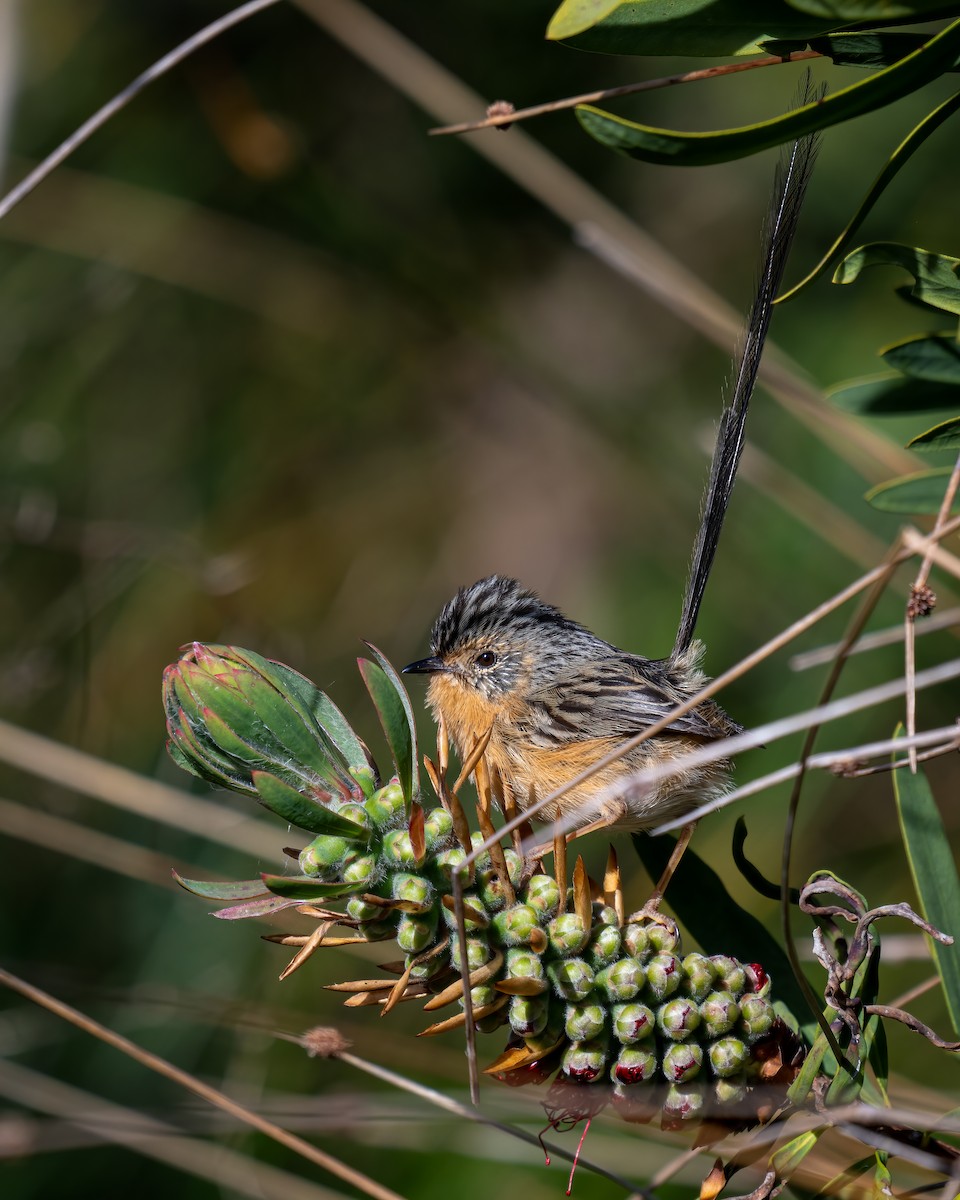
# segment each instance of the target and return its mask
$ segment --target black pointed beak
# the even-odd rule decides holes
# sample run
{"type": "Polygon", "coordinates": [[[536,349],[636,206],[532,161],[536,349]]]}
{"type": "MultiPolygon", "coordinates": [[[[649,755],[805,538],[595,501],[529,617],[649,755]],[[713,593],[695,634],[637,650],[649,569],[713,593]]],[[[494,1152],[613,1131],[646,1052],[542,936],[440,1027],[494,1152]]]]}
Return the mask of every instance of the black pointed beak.
{"type": "Polygon", "coordinates": [[[433,656],[413,662],[407,665],[402,668],[402,673],[417,673],[430,674],[434,673],[445,672],[450,669],[440,658],[433,656]]]}

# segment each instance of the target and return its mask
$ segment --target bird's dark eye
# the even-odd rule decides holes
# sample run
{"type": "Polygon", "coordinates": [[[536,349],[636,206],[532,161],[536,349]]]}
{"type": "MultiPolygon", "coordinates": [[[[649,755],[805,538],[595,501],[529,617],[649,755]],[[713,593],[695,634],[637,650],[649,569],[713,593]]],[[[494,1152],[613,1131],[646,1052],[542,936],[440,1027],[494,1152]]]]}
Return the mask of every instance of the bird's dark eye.
{"type": "Polygon", "coordinates": [[[488,668],[493,666],[497,660],[497,655],[492,651],[488,651],[481,652],[475,659],[476,665],[482,668],[488,668]]]}

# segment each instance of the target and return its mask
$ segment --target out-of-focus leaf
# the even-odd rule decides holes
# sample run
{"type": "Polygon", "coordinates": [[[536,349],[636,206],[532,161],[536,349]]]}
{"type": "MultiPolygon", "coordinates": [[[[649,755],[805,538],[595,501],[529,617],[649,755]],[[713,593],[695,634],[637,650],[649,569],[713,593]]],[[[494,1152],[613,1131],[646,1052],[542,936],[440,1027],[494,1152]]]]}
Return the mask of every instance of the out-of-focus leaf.
{"type": "Polygon", "coordinates": [[[926,777],[920,768],[914,775],[906,767],[892,772],[897,809],[904,843],[922,914],[931,925],[954,938],[953,944],[948,946],[930,938],[930,944],[942,983],[947,1006],[955,1032],[960,1037],[960,884],[950,842],[926,777]]]}
{"type": "Polygon", "coordinates": [[[844,26],[846,22],[811,18],[780,0],[636,0],[614,6],[608,15],[577,32],[558,33],[553,26],[568,5],[561,6],[551,22],[547,36],[557,39],[562,37],[578,49],[604,53],[640,55],[721,56],[758,53],[761,43],[771,38],[795,40],[804,46],[809,38],[844,26]]]}
{"type": "Polygon", "coordinates": [[[880,265],[898,266],[909,272],[915,281],[910,294],[932,307],[960,315],[960,281],[956,273],[960,259],[897,243],[878,242],[863,246],[854,251],[839,264],[832,281],[839,284],[851,284],[866,267],[880,265]]]}
{"type": "Polygon", "coordinates": [[[588,104],[577,107],[576,114],[585,130],[608,147],[641,160],[676,165],[703,165],[742,157],[839,123],[890,104],[922,86],[953,63],[960,51],[960,21],[956,21],[920,48],[893,65],[832,94],[773,119],[742,127],[704,133],[691,133],[648,126],[620,118],[588,104]]]}
{"type": "Polygon", "coordinates": [[[891,65],[917,49],[927,40],[925,34],[881,31],[872,32],[840,33],[808,39],[809,48],[827,56],[838,66],[853,66],[867,68],[881,68],[891,65]]]}
{"type": "Polygon", "coordinates": [[[395,763],[398,778],[403,790],[408,816],[411,804],[419,798],[419,759],[415,717],[405,686],[393,666],[382,652],[370,642],[364,642],[376,659],[376,664],[358,659],[362,675],[376,707],[395,763]]]}
{"type": "MultiPolygon", "coordinates": [[[[939,512],[952,468],[945,467],[897,478],[876,486],[865,494],[865,500],[880,511],[905,514],[935,515],[939,512]]],[[[950,512],[960,512],[960,492],[955,496],[950,512]]]]}
{"type": "MultiPolygon", "coordinates": [[[[881,357],[888,366],[914,378],[954,384],[960,387],[960,344],[954,332],[915,336],[896,343],[881,351],[881,357]]],[[[958,392],[958,407],[960,407],[960,392],[958,392]]]]}
{"type": "Polygon", "coordinates": [[[877,176],[853,216],[815,266],[801,281],[778,296],[775,303],[783,303],[793,298],[825,273],[832,262],[847,246],[883,192],[902,167],[933,132],[960,107],[960,91],[938,106],[916,125],[897,147],[877,176]]]}
{"type": "Polygon", "coordinates": [[[327,883],[303,876],[283,876],[264,873],[262,877],[263,883],[269,891],[278,896],[305,901],[337,898],[349,895],[358,890],[358,885],[339,882],[327,883]]]}
{"type": "Polygon", "coordinates": [[[850,22],[868,21],[873,20],[887,23],[904,18],[911,18],[915,20],[929,20],[937,16],[952,15],[956,10],[955,6],[932,0],[789,0],[790,5],[797,9],[823,19],[850,22]]]}
{"type": "Polygon", "coordinates": [[[829,392],[828,399],[847,412],[868,416],[904,415],[921,412],[954,411],[958,408],[958,390],[956,385],[906,377],[900,373],[874,376],[848,382],[829,392]]]}
{"type": "Polygon", "coordinates": [[[806,1131],[796,1136],[777,1149],[769,1160],[771,1168],[775,1170],[777,1177],[788,1179],[811,1150],[815,1148],[820,1136],[827,1130],[824,1128],[806,1131]]]}
{"type": "Polygon", "coordinates": [[[564,0],[552,17],[547,28],[546,37],[551,40],[560,40],[571,37],[588,29],[606,17],[621,4],[623,0],[564,0]]]}
{"type": "MultiPolygon", "coordinates": [[[[717,951],[737,957],[743,962],[759,962],[771,978],[774,1006],[780,1014],[796,1022],[809,1043],[814,1039],[818,1026],[810,1014],[804,995],[795,979],[788,959],[777,941],[752,914],[742,909],[730,895],[718,874],[688,847],[675,873],[669,893],[670,902],[678,918],[703,947],[716,947],[717,951]]],[[[659,878],[668,861],[673,844],[670,838],[634,834],[632,839],[639,858],[652,878],[659,878]]]]}
{"type": "Polygon", "coordinates": [[[834,1197],[841,1194],[843,1188],[852,1183],[875,1165],[875,1156],[872,1154],[850,1165],[824,1185],[822,1189],[816,1193],[814,1200],[821,1200],[821,1197],[834,1197]]]}
{"type": "Polygon", "coordinates": [[[269,809],[291,824],[315,834],[321,834],[363,842],[369,841],[369,832],[360,825],[342,816],[298,791],[274,775],[261,771],[253,771],[252,778],[260,800],[269,809]]]}
{"type": "Polygon", "coordinates": [[[178,884],[194,894],[208,899],[227,900],[238,900],[266,896],[267,890],[262,879],[228,882],[199,881],[185,878],[173,869],[172,874],[178,884]]]}
{"type": "Polygon", "coordinates": [[[923,432],[907,443],[908,447],[920,451],[953,450],[960,449],[960,417],[956,417],[939,424],[923,432]]]}
{"type": "Polygon", "coordinates": [[[789,1100],[796,1105],[802,1105],[809,1095],[817,1078],[828,1050],[828,1045],[825,1035],[820,1031],[814,1040],[811,1048],[808,1052],[793,1083],[789,1087],[787,1095],[789,1100]]]}

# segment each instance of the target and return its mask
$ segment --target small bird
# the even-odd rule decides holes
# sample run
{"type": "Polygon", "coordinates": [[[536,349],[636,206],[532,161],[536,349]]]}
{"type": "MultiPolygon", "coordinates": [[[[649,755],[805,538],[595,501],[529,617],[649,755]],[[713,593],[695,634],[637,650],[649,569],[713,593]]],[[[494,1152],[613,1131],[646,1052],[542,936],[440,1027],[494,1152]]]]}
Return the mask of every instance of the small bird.
{"type": "MultiPolygon", "coordinates": [[[[697,692],[706,680],[698,665],[703,649],[698,641],[668,660],[651,660],[619,649],[570,619],[515,580],[494,574],[462,589],[446,604],[432,628],[431,656],[404,667],[406,673],[429,673],[428,704],[446,729],[462,761],[488,729],[492,730],[485,754],[492,775],[500,781],[505,798],[522,810],[553,792],[697,692]]],[[[541,819],[561,819],[572,828],[597,821],[624,829],[645,830],[690,810],[727,789],[730,763],[723,761],[688,770],[643,788],[630,783],[640,769],[666,762],[701,744],[742,731],[717,704],[709,699],[566,793],[540,813],[541,819]]]]}
{"type": "MultiPolygon", "coordinates": [[[[698,746],[742,731],[712,699],[703,702],[580,783],[570,781],[697,693],[706,681],[699,667],[703,648],[694,638],[694,629],[742,453],[746,417],[773,308],[816,153],[815,138],[798,139],[778,173],[764,235],[760,278],[734,373],[730,400],[722,413],[674,646],[668,658],[653,660],[618,649],[567,617],[514,580],[494,574],[460,590],[443,608],[432,629],[431,656],[404,667],[405,672],[431,675],[427,700],[463,759],[490,733],[485,755],[493,791],[505,809],[523,810],[570,785],[541,815],[571,828],[602,824],[643,831],[685,814],[728,789],[729,761],[687,769],[644,788],[631,781],[638,771],[676,758],[698,746]]],[[[806,77],[803,102],[809,99],[810,83],[806,77]]]]}

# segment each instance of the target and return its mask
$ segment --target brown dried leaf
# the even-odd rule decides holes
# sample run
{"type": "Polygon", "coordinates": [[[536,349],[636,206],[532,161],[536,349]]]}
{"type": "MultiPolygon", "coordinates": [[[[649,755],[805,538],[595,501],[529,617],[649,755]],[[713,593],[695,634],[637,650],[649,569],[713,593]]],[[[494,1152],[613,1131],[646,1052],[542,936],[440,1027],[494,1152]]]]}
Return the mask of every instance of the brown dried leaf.
{"type": "Polygon", "coordinates": [[[562,1035],[554,1045],[545,1050],[533,1050],[523,1044],[509,1046],[491,1063],[482,1070],[484,1074],[495,1074],[502,1071],[507,1071],[527,1066],[546,1057],[559,1047],[565,1039],[562,1035]]]}
{"type": "MultiPolygon", "coordinates": [[[[424,1011],[434,1011],[459,998],[463,995],[464,987],[462,978],[458,977],[455,981],[432,998],[424,1007],[424,1011]]],[[[469,978],[471,988],[487,982],[499,972],[504,959],[502,952],[497,951],[489,962],[475,970],[469,978]]]]}
{"type": "Polygon", "coordinates": [[[493,986],[499,991],[510,996],[531,996],[540,995],[550,987],[545,981],[539,981],[528,978],[509,978],[498,982],[493,986]]]}
{"type": "Polygon", "coordinates": [[[722,1161],[718,1158],[701,1184],[699,1200],[715,1200],[727,1182],[726,1175],[722,1161]]]}
{"type": "MultiPolygon", "coordinates": [[[[430,1026],[420,1032],[415,1036],[422,1037],[434,1036],[465,1025],[466,1021],[466,1012],[461,1012],[451,1017],[430,1026]]],[[[473,1014],[474,1022],[501,1010],[508,1001],[506,996],[485,1006],[474,1009],[473,1014]]]]}
{"type": "Polygon", "coordinates": [[[583,861],[582,857],[578,855],[574,870],[573,879],[574,901],[574,911],[582,923],[585,929],[590,930],[592,923],[592,904],[590,884],[583,861]]]}

